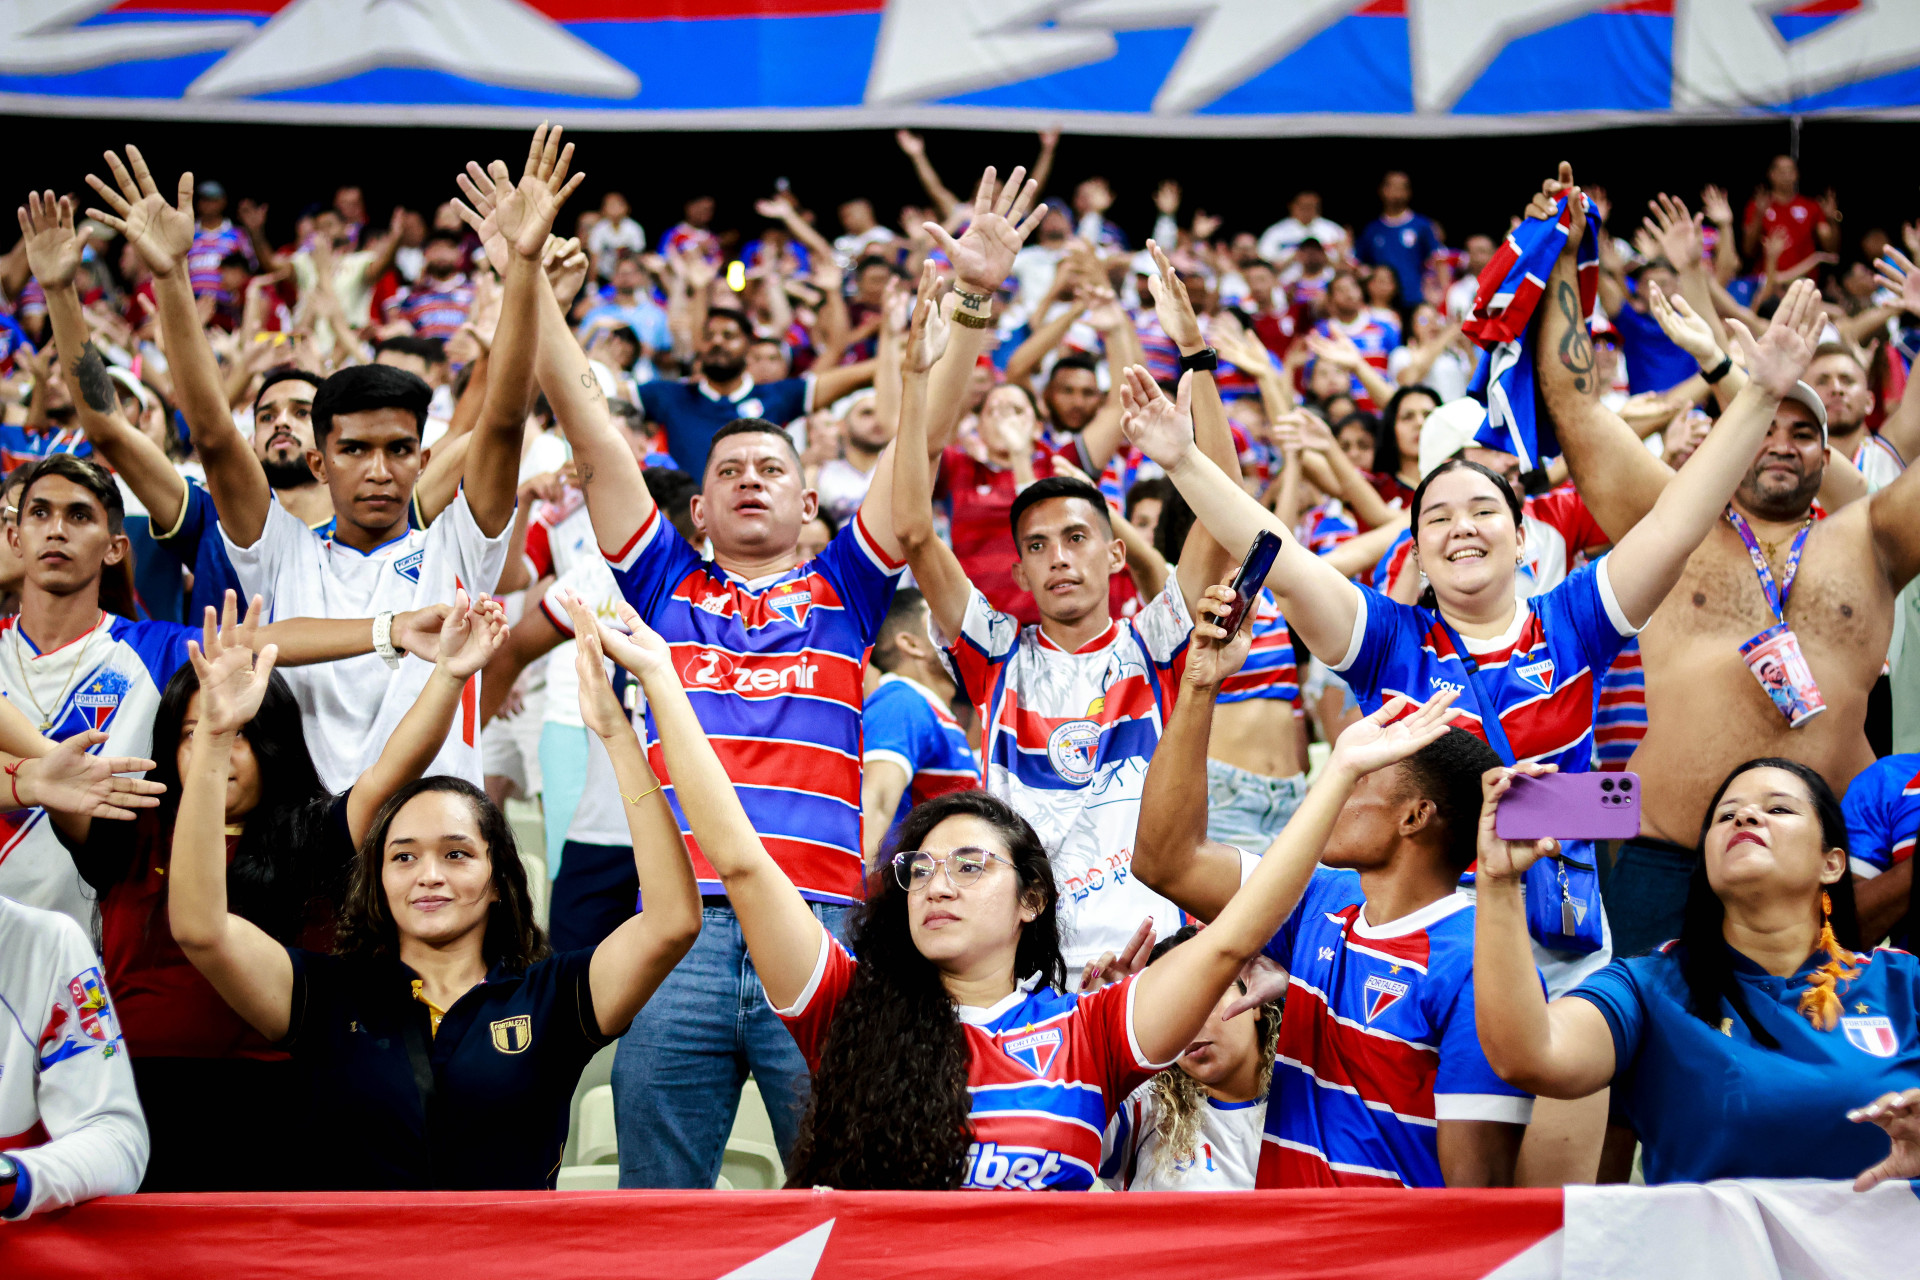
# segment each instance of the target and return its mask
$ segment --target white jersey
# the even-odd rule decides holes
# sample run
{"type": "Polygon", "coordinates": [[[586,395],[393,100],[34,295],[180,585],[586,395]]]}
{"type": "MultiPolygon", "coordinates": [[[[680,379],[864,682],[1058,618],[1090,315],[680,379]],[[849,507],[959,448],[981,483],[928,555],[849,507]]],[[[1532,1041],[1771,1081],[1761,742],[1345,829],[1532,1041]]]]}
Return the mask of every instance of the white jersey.
{"type": "MultiPolygon", "coordinates": [[[[42,655],[16,617],[0,620],[0,693],[37,728],[46,723],[45,736],[60,740],[86,730],[105,729],[110,737],[93,753],[146,758],[151,748],[153,723],[162,691],[176,670],[187,662],[186,639],[199,636],[199,629],[166,622],[135,622],[103,612],[90,634],[42,655]]],[[[89,937],[93,934],[94,899],[42,808],[0,814],[0,893],[18,902],[70,916],[89,937]]],[[[0,783],[0,795],[10,795],[0,783]]]]}
{"type": "Polygon", "coordinates": [[[17,1184],[15,1203],[0,1200],[0,1217],[17,1218],[102,1195],[134,1193],[144,1176],[149,1154],[149,1138],[119,1020],[106,988],[99,960],[78,926],[61,914],[40,910],[0,897],[0,1148],[27,1176],[17,1184]]]}
{"type": "MultiPolygon", "coordinates": [[[[626,847],[632,842],[626,815],[609,756],[598,735],[589,730],[587,737],[587,758],[580,797],[566,834],[568,842],[626,847]]],[[[603,620],[613,619],[621,595],[615,578],[596,548],[592,557],[582,559],[553,584],[539,606],[561,633],[573,636],[572,620],[559,600],[560,592],[571,589],[603,620]]],[[[553,653],[548,678],[548,719],[556,720],[556,703],[564,699],[571,704],[572,724],[581,725],[574,643],[570,640],[553,653]],[[566,656],[564,674],[558,667],[562,651],[566,656]]],[[[627,683],[610,659],[605,663],[611,677],[627,683]]],[[[644,710],[633,715],[644,742],[644,710]]],[[[637,684],[632,685],[634,696],[640,695],[637,684]]]]}
{"type": "Polygon", "coordinates": [[[983,594],[974,590],[957,641],[936,634],[947,667],[980,716],[984,788],[1010,803],[1033,827],[1048,849],[1057,885],[1065,955],[1071,970],[1125,945],[1144,917],[1151,916],[1162,938],[1180,927],[1179,909],[1133,877],[1130,867],[1146,770],[1176,692],[1192,624],[1176,581],[1131,618],[1116,621],[1083,648],[1070,654],[1049,640],[1038,626],[1021,627],[1015,617],[994,611],[983,594]]]}
{"type": "MultiPolygon", "coordinates": [[[[509,530],[490,538],[480,533],[463,492],[424,530],[413,529],[367,554],[317,536],[276,502],[270,505],[263,533],[251,547],[237,547],[224,525],[220,535],[245,593],[263,595],[270,618],[311,617],[350,619],[450,602],[457,587],[474,594],[492,592],[504,565],[509,530]]],[[[392,671],[378,655],[370,655],[283,671],[301,707],[309,750],[323,784],[333,792],[345,791],[370,766],[428,681],[433,664],[409,655],[392,671]]],[[[483,781],[478,718],[479,676],[470,680],[452,733],[425,773],[455,775],[478,785],[483,781]]]]}
{"type": "Polygon", "coordinates": [[[1162,1108],[1152,1081],[1135,1090],[1110,1120],[1104,1135],[1100,1176],[1117,1191],[1246,1191],[1255,1189],[1267,1102],[1266,1095],[1247,1102],[1229,1103],[1204,1096],[1195,1148],[1181,1159],[1163,1162],[1162,1108]]]}
{"type": "MultiPolygon", "coordinates": [[[[583,497],[569,489],[568,503],[557,508],[549,505],[529,528],[528,555],[536,580],[552,574],[557,580],[537,605],[565,636],[573,631],[556,593],[560,588],[575,591],[605,620],[614,618],[613,605],[619,598],[618,586],[599,549],[583,497]]],[[[577,727],[584,726],[579,712],[574,643],[569,639],[557,646],[544,660],[544,722],[577,727]]]]}

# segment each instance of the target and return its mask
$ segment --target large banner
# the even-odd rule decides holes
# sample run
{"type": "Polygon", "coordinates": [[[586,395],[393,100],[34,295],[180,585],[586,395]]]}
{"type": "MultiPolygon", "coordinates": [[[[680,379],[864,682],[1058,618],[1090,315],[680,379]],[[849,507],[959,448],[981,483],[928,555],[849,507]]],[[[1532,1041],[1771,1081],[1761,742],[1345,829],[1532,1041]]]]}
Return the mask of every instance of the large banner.
{"type": "Polygon", "coordinates": [[[0,1227],[0,1275],[46,1280],[219,1280],[272,1277],[288,1280],[520,1280],[571,1277],[645,1277],[652,1280],[1157,1280],[1188,1276],[1274,1280],[1712,1280],[1911,1280],[1920,1232],[1920,1203],[1911,1184],[1891,1181],[1859,1196],[1847,1184],[1809,1181],[1662,1187],[1571,1187],[1564,1191],[1418,1191],[1362,1190],[1181,1194],[566,1192],[121,1197],[0,1227]]]}
{"type": "Polygon", "coordinates": [[[1920,118],[1920,0],[0,0],[0,108],[11,112],[262,121],[524,125],[550,114],[577,128],[804,128],[915,125],[1203,135],[1500,133],[1665,120],[1727,120],[1788,113],[1920,118]]]}

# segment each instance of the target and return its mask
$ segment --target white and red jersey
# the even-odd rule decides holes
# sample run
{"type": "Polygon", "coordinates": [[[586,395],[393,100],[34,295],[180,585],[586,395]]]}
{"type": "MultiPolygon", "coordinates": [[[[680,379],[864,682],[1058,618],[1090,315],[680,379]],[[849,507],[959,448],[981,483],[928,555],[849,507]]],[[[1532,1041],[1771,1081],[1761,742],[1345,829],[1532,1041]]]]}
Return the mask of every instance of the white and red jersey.
{"type": "MultiPolygon", "coordinates": [[[[1037,973],[992,1007],[956,1006],[968,1042],[971,1143],[962,1188],[988,1190],[1085,1190],[1092,1187],[1101,1161],[1102,1135],[1112,1114],[1139,1085],[1163,1066],[1146,1060],[1134,1032],[1134,975],[1091,994],[1069,994],[1040,984],[1037,973]]],[[[850,989],[858,962],[823,928],[819,958],[806,986],[790,1008],[774,1010],[791,1032],[811,1070],[817,1072],[837,1006],[850,989]]]]}
{"type": "MultiPolygon", "coordinates": [[[[564,838],[570,842],[623,847],[632,841],[625,810],[607,751],[596,733],[585,733],[587,759],[582,778],[581,792],[564,838]]],[[[574,564],[548,590],[537,606],[564,636],[574,636],[573,624],[559,595],[572,590],[602,621],[613,621],[621,592],[612,572],[594,547],[592,557],[574,564]]],[[[570,638],[549,655],[544,721],[585,727],[579,709],[575,645],[570,638]]],[[[629,687],[637,698],[640,690],[609,659],[604,664],[618,691],[629,687]]],[[[634,719],[637,733],[645,734],[644,698],[634,719]]]]}
{"type": "Polygon", "coordinates": [[[1124,946],[1143,918],[1151,916],[1161,937],[1180,927],[1179,909],[1133,877],[1130,866],[1145,773],[1176,693],[1192,623],[1176,581],[1171,580],[1161,594],[1132,618],[1117,621],[1077,651],[1067,652],[1036,626],[1022,628],[1012,616],[994,610],[976,588],[957,638],[933,637],[944,646],[942,658],[981,718],[983,787],[1011,804],[1031,824],[1048,850],[1059,892],[1064,952],[1072,968],[1124,946]]]}
{"type": "MultiPolygon", "coordinates": [[[[102,612],[94,630],[62,647],[42,654],[18,616],[0,620],[0,693],[36,727],[48,722],[44,735],[59,740],[87,730],[106,730],[109,739],[92,752],[146,758],[151,748],[153,722],[163,690],[175,671],[187,662],[186,639],[199,637],[199,629],[168,622],[136,622],[102,612]]],[[[89,937],[93,933],[94,897],[80,877],[70,854],[60,841],[44,808],[0,813],[0,894],[32,907],[61,912],[74,920],[89,937]]]]}
{"type": "Polygon", "coordinates": [[[10,1201],[0,1196],[0,1218],[15,1219],[43,1209],[64,1207],[95,1196],[134,1193],[145,1173],[150,1143],[117,1013],[108,994],[98,958],[78,925],[60,913],[39,910],[0,896],[0,1046],[0,1149],[24,1173],[10,1201]]]}
{"type": "MultiPolygon", "coordinates": [[[[479,531],[463,492],[425,530],[413,529],[367,553],[318,536],[277,502],[270,503],[262,533],[251,547],[238,547],[222,525],[221,537],[245,595],[263,595],[269,620],[297,617],[355,619],[450,602],[459,587],[474,595],[492,592],[504,567],[509,529],[490,537],[479,531]]],[[[432,675],[433,663],[409,654],[392,670],[374,653],[282,671],[301,708],[307,745],[323,785],[335,793],[347,790],[375,760],[432,675]]],[[[424,772],[459,776],[479,786],[482,780],[478,709],[480,677],[469,680],[449,739],[424,772]]]]}
{"type": "MultiPolygon", "coordinates": [[[[524,553],[534,582],[552,576],[559,579],[538,604],[562,634],[572,637],[572,628],[556,592],[561,588],[573,590],[605,620],[614,618],[613,604],[619,597],[618,587],[597,547],[583,494],[569,487],[561,504],[542,503],[529,523],[524,553]]],[[[569,638],[547,655],[543,674],[546,692],[542,721],[583,728],[579,709],[574,644],[569,638]]]]}
{"type": "Polygon", "coordinates": [[[1244,1191],[1255,1189],[1268,1097],[1233,1104],[1202,1095],[1198,1130],[1192,1150],[1171,1159],[1167,1154],[1160,1095],[1151,1082],[1135,1091],[1115,1114],[1108,1127],[1103,1148],[1102,1180],[1117,1191],[1244,1191]]]}

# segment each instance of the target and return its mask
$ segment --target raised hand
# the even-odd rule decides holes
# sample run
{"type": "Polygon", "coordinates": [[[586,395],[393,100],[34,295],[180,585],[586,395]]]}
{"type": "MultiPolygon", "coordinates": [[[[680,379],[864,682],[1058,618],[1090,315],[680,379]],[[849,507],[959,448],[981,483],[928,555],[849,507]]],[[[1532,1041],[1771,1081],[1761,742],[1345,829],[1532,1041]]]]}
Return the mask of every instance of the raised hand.
{"type": "Polygon", "coordinates": [[[1557,176],[1543,183],[1540,191],[1531,200],[1523,216],[1528,220],[1550,220],[1557,217],[1557,203],[1563,197],[1568,197],[1570,213],[1569,239],[1563,253],[1576,253],[1584,232],[1587,213],[1586,196],[1574,182],[1572,167],[1568,162],[1563,161],[1558,164],[1557,176]]]}
{"type": "Polygon", "coordinates": [[[1697,361],[1703,370],[1710,370],[1721,361],[1723,353],[1707,321],[1696,313],[1683,296],[1675,295],[1670,300],[1656,284],[1649,284],[1647,294],[1650,313],[1670,340],[1697,361]]]}
{"type": "Polygon", "coordinates": [[[1442,689],[1409,715],[1399,719],[1411,704],[1409,698],[1397,697],[1347,728],[1335,742],[1327,768],[1341,770],[1351,780],[1406,759],[1444,735],[1450,726],[1450,708],[1458,693],[1454,689],[1442,689]]]}
{"type": "Polygon", "coordinates": [[[917,158],[923,156],[925,152],[924,140],[910,130],[902,129],[895,132],[896,141],[902,152],[911,157],[917,158]]]}
{"type": "Polygon", "coordinates": [[[645,622],[625,599],[615,602],[616,618],[626,630],[626,635],[602,623],[600,627],[600,641],[608,656],[640,678],[666,671],[671,674],[672,654],[667,642],[645,622]]]}
{"type": "Polygon", "coordinates": [[[1025,179],[1026,169],[1018,166],[995,198],[995,169],[989,166],[984,172],[974,198],[970,223],[958,240],[937,222],[927,221],[922,226],[945,253],[960,283],[975,294],[996,293],[1011,273],[1014,257],[1044,216],[1045,208],[1038,204],[1038,184],[1025,179]]]}
{"type": "Polygon", "coordinates": [[[1490,881],[1517,882],[1528,868],[1541,857],[1551,856],[1558,852],[1558,842],[1551,838],[1529,841],[1507,841],[1497,836],[1496,817],[1500,800],[1511,788],[1514,778],[1520,776],[1539,777],[1556,771],[1556,766],[1525,762],[1512,767],[1502,766],[1483,773],[1483,807],[1478,827],[1476,877],[1490,881]]]}
{"type": "Polygon", "coordinates": [[[1916,271],[1914,262],[1904,254],[1889,246],[1874,264],[1874,269],[1879,282],[1899,295],[1904,309],[1909,313],[1920,315],[1920,271],[1916,271]]]}
{"type": "Polygon", "coordinates": [[[1190,409],[1192,373],[1183,373],[1178,384],[1176,400],[1169,402],[1144,366],[1134,365],[1125,370],[1122,390],[1123,430],[1127,438],[1164,469],[1172,472],[1194,446],[1193,422],[1190,409]]]}
{"type": "Polygon", "coordinates": [[[86,180],[112,212],[90,207],[86,215],[119,233],[133,246],[155,277],[169,276],[182,265],[196,232],[193,205],[194,180],[191,171],[179,175],[175,201],[171,204],[161,195],[138,147],[127,145],[125,164],[111,150],[104,155],[115,185],[111,186],[95,175],[88,174],[86,180]]]}
{"type": "Polygon", "coordinates": [[[1119,304],[1116,293],[1104,283],[1093,285],[1082,285],[1075,289],[1075,303],[1085,309],[1083,319],[1093,329],[1104,336],[1113,332],[1126,323],[1126,314],[1119,304]]]}
{"type": "Polygon", "coordinates": [[[1740,346],[1750,380],[1776,398],[1784,398],[1807,369],[1826,321],[1817,286],[1803,278],[1790,285],[1765,333],[1757,341],[1742,321],[1728,316],[1725,321],[1731,335],[1740,346]]]}
{"type": "Polygon", "coordinates": [[[43,193],[29,192],[26,205],[17,209],[30,271],[48,292],[70,286],[81,263],[89,232],[85,226],[75,231],[72,200],[65,196],[58,197],[50,190],[43,193]]]}
{"type": "Polygon", "coordinates": [[[1690,215],[1683,201],[1664,193],[1649,201],[1651,216],[1643,220],[1643,225],[1654,238],[1662,254],[1676,271],[1684,271],[1701,263],[1703,251],[1701,227],[1703,215],[1690,215]]]}
{"type": "Polygon", "coordinates": [[[1243,624],[1230,636],[1219,623],[1233,607],[1235,597],[1230,576],[1225,583],[1208,586],[1196,603],[1186,665],[1183,676],[1186,683],[1196,688],[1216,688],[1241,668],[1250,650],[1252,639],[1252,627],[1243,624]]]}
{"type": "Polygon", "coordinates": [[[585,281],[590,265],[590,259],[577,238],[562,239],[550,235],[543,253],[543,268],[563,314],[567,312],[585,281]]]}
{"type": "Polygon", "coordinates": [[[1848,1119],[1858,1123],[1875,1123],[1889,1135],[1892,1149],[1886,1159],[1864,1171],[1855,1179],[1854,1188],[1857,1192],[1865,1191],[1884,1180],[1920,1178],[1920,1089],[1909,1089],[1902,1092],[1889,1092],[1868,1105],[1849,1112],[1848,1119]]]}
{"type": "Polygon", "coordinates": [[[442,629],[451,612],[450,605],[440,604],[396,613],[392,622],[390,638],[395,647],[428,661],[437,661],[442,641],[442,629]]]}
{"type": "Polygon", "coordinates": [[[1141,971],[1146,965],[1154,944],[1153,918],[1145,917],[1127,944],[1118,952],[1109,951],[1084,966],[1078,990],[1082,993],[1091,993],[1141,971]]]}
{"type": "Polygon", "coordinates": [[[440,630],[437,667],[447,675],[462,683],[483,669],[506,640],[508,629],[504,606],[497,600],[485,597],[471,604],[464,589],[457,589],[453,604],[440,630]]]}
{"type": "Polygon", "coordinates": [[[941,305],[943,288],[937,265],[931,259],[923,262],[917,299],[914,303],[903,360],[903,368],[915,374],[923,374],[930,370],[944,352],[949,341],[951,324],[941,305]]]}
{"type": "Polygon", "coordinates": [[[455,181],[467,199],[451,201],[460,215],[481,239],[489,264],[504,272],[509,251],[531,258],[541,255],[559,207],[585,177],[578,173],[567,179],[573,151],[573,144],[559,145],[563,130],[544,123],[535,130],[521,180],[516,186],[504,161],[496,160],[484,169],[471,160],[455,181]]]}
{"type": "Polygon", "coordinates": [[[253,719],[263,699],[277,655],[277,646],[269,644],[256,655],[251,648],[263,605],[261,597],[254,595],[244,619],[237,619],[237,594],[228,590],[217,623],[214,607],[206,607],[201,641],[188,640],[189,656],[199,681],[201,703],[198,730],[213,734],[233,734],[253,719]]]}
{"type": "Polygon", "coordinates": [[[1147,240],[1147,247],[1156,266],[1156,274],[1147,280],[1160,324],[1169,339],[1182,348],[1203,346],[1204,342],[1188,291],[1167,257],[1155,241],[1147,240]]]}
{"type": "Polygon", "coordinates": [[[1336,367],[1347,370],[1357,370],[1364,362],[1364,357],[1350,336],[1337,330],[1324,335],[1316,330],[1310,330],[1305,336],[1306,348],[1317,360],[1324,360],[1336,367]]]}
{"type": "Polygon", "coordinates": [[[1702,189],[1700,196],[1702,210],[1706,218],[1720,227],[1730,227],[1734,221],[1734,215],[1726,192],[1717,186],[1709,184],[1702,189]]]}
{"type": "Polygon", "coordinates": [[[20,763],[16,786],[23,801],[58,812],[103,819],[124,820],[137,816],[131,810],[156,807],[165,789],[161,783],[117,775],[150,771],[156,767],[154,761],[129,757],[107,757],[88,754],[90,748],[108,741],[109,733],[91,729],[68,738],[46,756],[20,763]]]}
{"type": "Polygon", "coordinates": [[[602,740],[633,733],[631,721],[611,686],[605,664],[606,655],[601,640],[602,629],[596,615],[576,593],[563,591],[560,598],[575,629],[575,651],[579,704],[583,723],[602,740]]]}
{"type": "Polygon", "coordinates": [[[1257,1009],[1262,1005],[1282,1000],[1286,994],[1290,979],[1288,972],[1279,964],[1263,954],[1256,954],[1243,965],[1239,980],[1247,990],[1228,1005],[1222,1016],[1223,1021],[1257,1009]]]}

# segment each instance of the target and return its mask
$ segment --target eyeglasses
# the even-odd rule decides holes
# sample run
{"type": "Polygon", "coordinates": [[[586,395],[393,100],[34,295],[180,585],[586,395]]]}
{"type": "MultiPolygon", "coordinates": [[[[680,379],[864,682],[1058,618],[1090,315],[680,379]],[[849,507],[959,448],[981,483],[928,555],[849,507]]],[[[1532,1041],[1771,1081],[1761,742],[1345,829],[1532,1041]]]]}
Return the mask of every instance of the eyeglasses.
{"type": "Polygon", "coordinates": [[[978,882],[991,860],[1011,866],[1007,859],[989,851],[972,847],[962,847],[952,850],[942,858],[925,851],[904,851],[896,854],[891,860],[896,880],[902,888],[911,893],[921,891],[929,886],[938,868],[944,866],[949,880],[956,888],[967,888],[978,882]]]}

